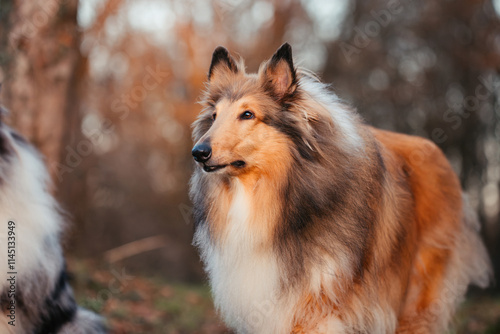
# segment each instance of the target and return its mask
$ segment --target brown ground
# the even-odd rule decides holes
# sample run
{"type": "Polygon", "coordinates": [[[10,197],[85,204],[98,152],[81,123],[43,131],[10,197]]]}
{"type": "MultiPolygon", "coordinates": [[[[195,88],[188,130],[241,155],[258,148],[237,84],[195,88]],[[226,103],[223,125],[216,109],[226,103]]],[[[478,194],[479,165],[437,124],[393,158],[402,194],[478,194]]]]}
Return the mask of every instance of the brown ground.
{"type": "MultiPolygon", "coordinates": [[[[168,282],[157,277],[132,276],[122,267],[118,265],[109,267],[97,266],[93,262],[69,259],[68,265],[78,302],[83,306],[101,314],[106,317],[111,334],[182,334],[186,333],[207,334],[231,333],[224,326],[218,318],[213,308],[208,286],[168,282]]],[[[451,331],[450,334],[500,334],[500,296],[487,296],[469,298],[462,306],[457,316],[456,331],[451,331]]]]}

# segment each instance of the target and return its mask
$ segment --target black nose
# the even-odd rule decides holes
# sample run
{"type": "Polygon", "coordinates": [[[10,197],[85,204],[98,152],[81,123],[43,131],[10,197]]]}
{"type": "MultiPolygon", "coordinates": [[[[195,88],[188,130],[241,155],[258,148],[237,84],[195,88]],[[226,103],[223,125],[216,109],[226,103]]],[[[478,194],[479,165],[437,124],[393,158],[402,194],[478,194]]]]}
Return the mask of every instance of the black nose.
{"type": "Polygon", "coordinates": [[[197,162],[205,162],[209,160],[211,156],[211,152],[212,152],[210,145],[207,143],[202,143],[195,145],[195,146],[192,151],[192,154],[194,158],[197,162]]]}

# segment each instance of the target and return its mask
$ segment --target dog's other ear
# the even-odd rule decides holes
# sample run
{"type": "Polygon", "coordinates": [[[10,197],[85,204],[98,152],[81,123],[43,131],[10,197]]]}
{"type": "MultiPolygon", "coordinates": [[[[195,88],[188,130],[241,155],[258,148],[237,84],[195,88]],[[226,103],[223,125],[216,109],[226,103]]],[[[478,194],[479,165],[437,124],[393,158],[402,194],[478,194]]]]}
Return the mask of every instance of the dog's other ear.
{"type": "Polygon", "coordinates": [[[208,74],[208,80],[211,81],[215,75],[224,74],[222,73],[229,71],[235,74],[238,73],[238,68],[235,61],[230,55],[227,49],[221,46],[219,46],[214,50],[210,67],[208,74]]]}
{"type": "Polygon", "coordinates": [[[284,43],[276,52],[266,66],[264,76],[264,83],[265,87],[271,90],[273,94],[279,99],[281,99],[288,94],[293,93],[297,86],[296,77],[296,71],[294,67],[292,56],[292,49],[289,43],[284,43]]]}

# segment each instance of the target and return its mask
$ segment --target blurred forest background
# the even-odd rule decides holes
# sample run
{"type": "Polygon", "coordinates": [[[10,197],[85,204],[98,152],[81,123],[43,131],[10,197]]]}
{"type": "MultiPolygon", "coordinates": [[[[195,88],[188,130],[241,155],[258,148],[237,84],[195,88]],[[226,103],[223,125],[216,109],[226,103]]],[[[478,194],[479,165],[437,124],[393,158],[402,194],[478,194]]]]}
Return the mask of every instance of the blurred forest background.
{"type": "MultiPolygon", "coordinates": [[[[187,189],[192,168],[190,126],[200,110],[196,102],[203,88],[213,49],[221,44],[245,59],[249,71],[253,71],[285,41],[292,43],[295,58],[304,66],[317,72],[343,98],[358,109],[367,122],[378,127],[430,138],[442,148],[451,161],[481,218],[484,236],[494,262],[497,278],[500,271],[500,0],[371,0],[262,0],[258,1],[226,0],[202,1],[186,0],[0,0],[0,100],[11,112],[6,121],[20,131],[43,152],[54,181],[54,191],[74,221],[66,246],[78,288],[98,296],[82,302],[109,315],[116,333],[207,332],[224,331],[210,308],[206,288],[199,285],[204,277],[197,254],[191,245],[192,227],[187,189]],[[138,277],[158,277],[174,284],[169,286],[150,280],[136,281],[134,287],[124,287],[123,275],[138,277]],[[106,287],[117,279],[116,272],[121,273],[119,294],[106,287]],[[182,324],[164,329],[163,313],[173,314],[169,321],[182,324]],[[120,305],[135,305],[136,323],[120,305]],[[187,319],[184,307],[206,315],[187,319]],[[163,297],[163,301],[139,302],[150,294],[163,297]]],[[[492,302],[497,308],[473,309],[477,317],[488,317],[490,325],[467,321],[462,333],[500,332],[500,303],[492,302]]]]}

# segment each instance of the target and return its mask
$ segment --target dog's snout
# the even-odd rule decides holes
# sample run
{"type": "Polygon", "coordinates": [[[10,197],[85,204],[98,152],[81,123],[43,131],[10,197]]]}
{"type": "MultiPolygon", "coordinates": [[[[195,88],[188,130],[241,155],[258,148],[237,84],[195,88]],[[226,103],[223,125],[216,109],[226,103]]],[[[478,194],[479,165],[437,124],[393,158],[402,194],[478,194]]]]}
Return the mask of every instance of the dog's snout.
{"type": "Polygon", "coordinates": [[[212,152],[211,147],[208,143],[202,143],[195,145],[192,151],[192,154],[196,162],[205,162],[209,160],[212,152]]]}

